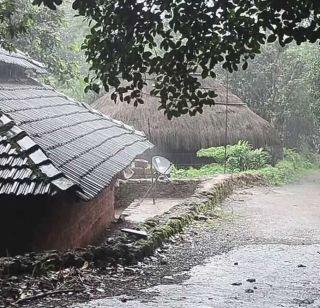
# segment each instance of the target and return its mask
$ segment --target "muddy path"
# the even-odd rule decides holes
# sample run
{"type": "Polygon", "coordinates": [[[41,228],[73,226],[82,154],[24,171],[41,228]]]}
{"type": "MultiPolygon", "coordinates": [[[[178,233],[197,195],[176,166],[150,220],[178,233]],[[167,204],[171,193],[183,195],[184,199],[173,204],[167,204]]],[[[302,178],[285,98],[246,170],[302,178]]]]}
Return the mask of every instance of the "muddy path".
{"type": "Polygon", "coordinates": [[[306,177],[297,183],[279,187],[263,187],[242,189],[235,193],[210,215],[208,220],[195,223],[169,245],[160,250],[153,258],[140,265],[140,272],[120,286],[117,281],[110,289],[106,298],[79,304],[73,304],[71,307],[234,307],[320,307],[320,174],[316,173],[306,177]]]}

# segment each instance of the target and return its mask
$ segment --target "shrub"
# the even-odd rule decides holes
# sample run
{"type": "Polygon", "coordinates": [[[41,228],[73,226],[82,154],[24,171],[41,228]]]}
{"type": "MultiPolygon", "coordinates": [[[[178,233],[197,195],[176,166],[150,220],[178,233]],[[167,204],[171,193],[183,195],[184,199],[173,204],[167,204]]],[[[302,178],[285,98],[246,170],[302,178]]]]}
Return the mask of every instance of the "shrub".
{"type": "MultiPolygon", "coordinates": [[[[246,142],[242,141],[235,145],[227,147],[227,172],[246,172],[264,175],[268,183],[272,185],[281,185],[293,181],[312,169],[320,168],[320,157],[318,154],[310,153],[300,154],[294,150],[290,149],[284,149],[284,159],[278,162],[274,167],[269,165],[270,157],[268,153],[262,149],[253,150],[251,146],[246,142]]],[[[217,163],[210,164],[197,169],[192,168],[186,169],[174,169],[173,173],[173,177],[178,178],[201,178],[223,173],[224,171],[224,147],[215,147],[201,150],[197,153],[199,157],[209,157],[214,159],[217,163]]]]}
{"type": "Polygon", "coordinates": [[[276,164],[274,167],[269,166],[256,171],[256,173],[263,174],[269,183],[273,185],[280,185],[291,182],[307,172],[308,170],[318,168],[319,166],[312,162],[306,157],[291,149],[284,149],[284,159],[276,164]]]}
{"type": "MultiPolygon", "coordinates": [[[[253,150],[251,145],[246,141],[240,141],[235,145],[228,145],[226,149],[227,159],[227,169],[233,172],[239,171],[243,171],[251,169],[258,169],[266,166],[270,163],[271,159],[270,155],[266,151],[262,149],[257,149],[253,150]]],[[[214,147],[206,149],[202,149],[197,152],[197,157],[206,157],[211,158],[217,163],[221,165],[224,164],[225,158],[225,147],[221,146],[219,147],[214,147]]]]}

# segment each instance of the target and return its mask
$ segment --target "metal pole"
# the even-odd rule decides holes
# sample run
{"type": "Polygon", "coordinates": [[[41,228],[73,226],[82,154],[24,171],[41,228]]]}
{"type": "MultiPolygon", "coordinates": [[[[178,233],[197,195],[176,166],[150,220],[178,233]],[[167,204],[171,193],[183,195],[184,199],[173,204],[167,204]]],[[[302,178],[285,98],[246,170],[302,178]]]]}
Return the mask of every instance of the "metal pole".
{"type": "Polygon", "coordinates": [[[149,117],[147,123],[148,121],[148,131],[149,137],[148,135],[150,142],[152,142],[151,130],[150,123],[149,117]]]}
{"type": "Polygon", "coordinates": [[[228,113],[229,95],[229,74],[227,71],[227,78],[226,83],[227,81],[226,88],[226,103],[225,120],[225,141],[224,164],[224,173],[226,173],[227,167],[227,154],[228,136],[228,113]]]}
{"type": "MultiPolygon", "coordinates": [[[[151,163],[151,176],[152,182],[151,186],[154,190],[154,185],[156,185],[156,180],[154,183],[154,176],[153,178],[154,174],[152,163],[152,160],[151,163]]],[[[155,205],[155,193],[153,190],[152,195],[153,205],[155,205]]]]}

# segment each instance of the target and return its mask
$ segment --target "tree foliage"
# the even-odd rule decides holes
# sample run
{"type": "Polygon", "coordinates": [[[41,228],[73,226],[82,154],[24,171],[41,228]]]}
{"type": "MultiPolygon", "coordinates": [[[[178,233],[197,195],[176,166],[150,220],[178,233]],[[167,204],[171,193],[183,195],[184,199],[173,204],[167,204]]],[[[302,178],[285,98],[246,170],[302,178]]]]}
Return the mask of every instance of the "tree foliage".
{"type": "Polygon", "coordinates": [[[0,34],[2,46],[7,49],[19,49],[35,59],[46,64],[48,68],[49,74],[42,77],[42,81],[46,83],[54,86],[65,93],[78,99],[83,99],[90,100],[91,96],[83,94],[86,85],[83,79],[88,71],[88,65],[81,47],[84,37],[88,31],[88,27],[87,23],[83,22],[83,18],[74,18],[75,12],[70,5],[71,1],[67,1],[56,10],[54,11],[44,6],[38,7],[32,4],[33,0],[8,0],[4,2],[0,2],[0,18],[2,15],[6,23],[0,23],[0,34]],[[12,32],[7,31],[11,26],[12,32]]]}
{"type": "Polygon", "coordinates": [[[0,2],[0,47],[10,50],[14,49],[13,48],[12,44],[8,41],[12,39],[16,36],[20,34],[25,34],[30,25],[31,20],[32,22],[32,18],[28,12],[24,12],[18,19],[16,12],[20,10],[18,3],[14,1],[10,0],[4,0],[0,2]]]}
{"type": "Polygon", "coordinates": [[[26,15],[30,18],[24,30],[23,35],[13,36],[12,40],[8,40],[12,45],[26,53],[30,56],[46,64],[50,73],[60,82],[65,82],[76,77],[77,71],[75,57],[69,47],[64,40],[64,34],[67,24],[64,11],[60,9],[55,12],[47,8],[43,7],[40,8],[33,5],[31,0],[11,0],[15,7],[14,13],[11,15],[16,21],[20,21],[22,22],[26,15]]]}
{"type": "MultiPolygon", "coordinates": [[[[267,42],[279,41],[280,45],[284,46],[294,40],[299,44],[306,41],[315,42],[320,36],[319,26],[320,2],[316,0],[229,0],[174,0],[170,1],[162,0],[139,1],[133,0],[99,0],[93,1],[75,0],[72,5],[82,15],[87,17],[91,22],[91,32],[87,37],[84,46],[87,58],[91,65],[91,69],[96,75],[89,80],[91,90],[99,90],[99,81],[108,92],[111,86],[115,90],[112,96],[128,102],[132,101],[136,104],[143,103],[141,95],[145,84],[146,74],[155,74],[157,77],[152,94],[159,95],[161,103],[160,107],[170,117],[188,113],[192,115],[203,110],[203,105],[214,105],[214,93],[207,89],[203,89],[193,72],[200,72],[203,78],[214,77],[216,68],[221,65],[230,72],[247,67],[249,59],[260,53],[261,46],[267,42]]],[[[43,3],[51,8],[61,4],[62,0],[37,0],[33,2],[39,5],[43,3]]]]}
{"type": "MultiPolygon", "coordinates": [[[[292,44],[284,48],[276,44],[269,45],[262,48],[262,52],[251,62],[247,70],[237,72],[229,76],[230,85],[233,92],[242,98],[253,110],[273,124],[273,125],[280,133],[286,146],[298,148],[304,147],[307,144],[312,147],[318,147],[319,141],[320,98],[319,81],[320,80],[319,61],[320,49],[318,45],[306,44],[299,46],[292,44]]],[[[219,77],[224,78],[223,74],[219,77]]]]}
{"type": "MultiPolygon", "coordinates": [[[[83,47],[94,77],[87,77],[88,88],[98,91],[102,85],[106,91],[113,91],[112,98],[136,104],[143,103],[142,94],[147,74],[156,75],[153,94],[159,96],[160,106],[169,118],[188,113],[192,115],[203,111],[203,106],[214,104],[215,93],[209,89],[203,89],[194,72],[201,73],[202,78],[215,77],[217,68],[221,66],[226,70],[231,72],[247,68],[249,59],[253,59],[261,50],[262,44],[278,41],[282,47],[295,40],[298,44],[308,41],[313,43],[319,39],[320,2],[316,0],[214,0],[152,0],[148,1],[136,0],[72,0],[73,8],[82,16],[86,17],[90,23],[91,31],[86,37],[83,47]]],[[[12,36],[17,32],[24,32],[29,20],[28,16],[16,24],[8,7],[13,0],[4,0],[0,10],[0,19],[4,22],[0,31],[1,38],[12,36]]],[[[33,0],[34,4],[39,5],[43,4],[53,10],[68,0],[33,0]]]]}

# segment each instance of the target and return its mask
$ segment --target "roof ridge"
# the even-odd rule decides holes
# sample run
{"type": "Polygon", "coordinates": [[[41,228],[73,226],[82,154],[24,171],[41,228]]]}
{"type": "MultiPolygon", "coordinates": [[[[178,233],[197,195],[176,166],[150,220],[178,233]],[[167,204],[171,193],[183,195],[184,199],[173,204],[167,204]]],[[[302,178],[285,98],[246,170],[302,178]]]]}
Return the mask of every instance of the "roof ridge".
{"type": "MultiPolygon", "coordinates": [[[[83,102],[79,102],[70,97],[62,92],[58,91],[51,86],[46,84],[43,84],[39,83],[39,85],[35,85],[32,89],[39,90],[49,90],[54,92],[58,95],[56,96],[62,97],[73,103],[81,106],[85,108],[90,112],[94,114],[96,114],[113,123],[117,126],[128,130],[133,132],[134,133],[143,137],[146,137],[145,133],[141,131],[137,130],[132,126],[128,125],[121,121],[112,118],[102,113],[88,104],[88,103],[83,102]]],[[[0,85],[0,90],[7,90],[11,88],[5,88],[0,85]]],[[[23,88],[22,86],[21,91],[23,88]]]]}
{"type": "Polygon", "coordinates": [[[15,58],[26,60],[33,64],[34,65],[39,66],[37,67],[44,69],[48,67],[43,63],[32,58],[27,54],[23,52],[18,49],[15,50],[17,51],[9,51],[2,48],[0,48],[0,54],[9,56],[15,58]]]}
{"type": "Polygon", "coordinates": [[[39,90],[43,90],[47,89],[42,86],[37,85],[21,84],[21,88],[11,87],[6,87],[2,86],[3,84],[2,82],[0,85],[0,90],[12,91],[28,89],[39,90]]]}
{"type": "Polygon", "coordinates": [[[47,66],[40,62],[33,59],[28,55],[17,49],[15,50],[17,51],[11,51],[4,49],[0,47],[0,62],[17,66],[26,70],[30,69],[39,74],[43,74],[47,73],[47,66]]]}
{"type": "Polygon", "coordinates": [[[40,145],[39,145],[30,137],[28,133],[20,128],[15,122],[12,118],[3,112],[0,112],[0,132],[4,130],[4,131],[8,132],[9,140],[14,140],[14,144],[19,147],[21,151],[25,152],[28,160],[32,165],[30,169],[34,166],[36,167],[38,172],[39,172],[48,179],[50,184],[51,184],[57,189],[61,191],[66,191],[73,187],[78,186],[54,165],[51,159],[47,155],[40,145]]]}

